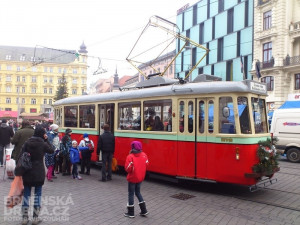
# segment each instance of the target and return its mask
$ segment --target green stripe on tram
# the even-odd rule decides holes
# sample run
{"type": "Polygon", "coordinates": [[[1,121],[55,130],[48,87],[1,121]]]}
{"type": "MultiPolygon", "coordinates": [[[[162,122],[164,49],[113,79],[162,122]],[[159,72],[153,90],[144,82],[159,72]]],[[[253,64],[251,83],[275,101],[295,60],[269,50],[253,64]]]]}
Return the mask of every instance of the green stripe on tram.
{"type": "MultiPolygon", "coordinates": [[[[256,137],[229,137],[231,136],[220,137],[212,136],[214,137],[206,136],[198,136],[197,138],[197,142],[206,142],[215,143],[242,144],[255,144],[259,142],[260,141],[264,141],[270,136],[256,137]]],[[[118,137],[138,138],[145,139],[167,140],[171,140],[176,141],[174,140],[183,141],[194,141],[194,136],[190,135],[165,134],[160,134],[138,133],[134,133],[114,132],[115,136],[118,137]]]]}
{"type": "MultiPolygon", "coordinates": [[[[96,130],[88,130],[76,129],[70,128],[72,131],[72,133],[81,134],[88,133],[86,134],[93,135],[98,135],[98,131],[96,130]]],[[[64,133],[65,131],[65,129],[59,129],[59,132],[64,133]]]]}

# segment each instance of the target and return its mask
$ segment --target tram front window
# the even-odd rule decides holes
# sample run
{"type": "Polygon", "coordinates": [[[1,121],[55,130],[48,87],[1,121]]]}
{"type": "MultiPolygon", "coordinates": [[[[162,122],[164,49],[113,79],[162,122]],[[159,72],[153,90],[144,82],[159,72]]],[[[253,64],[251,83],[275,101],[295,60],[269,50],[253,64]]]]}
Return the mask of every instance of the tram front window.
{"type": "Polygon", "coordinates": [[[251,99],[253,114],[254,123],[255,129],[255,133],[267,133],[267,122],[265,106],[265,100],[263,99],[256,98],[252,97],[251,99]]]}
{"type": "Polygon", "coordinates": [[[250,124],[249,109],[248,103],[248,99],[249,98],[240,96],[240,97],[237,98],[238,105],[238,109],[240,125],[241,133],[245,134],[249,134],[252,133],[250,124]]]}

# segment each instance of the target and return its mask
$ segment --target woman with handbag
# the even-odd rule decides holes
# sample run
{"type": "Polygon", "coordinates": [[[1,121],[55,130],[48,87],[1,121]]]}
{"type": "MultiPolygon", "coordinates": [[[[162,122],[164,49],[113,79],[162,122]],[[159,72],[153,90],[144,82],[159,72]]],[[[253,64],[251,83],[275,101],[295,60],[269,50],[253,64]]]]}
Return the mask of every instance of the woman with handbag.
{"type": "Polygon", "coordinates": [[[54,150],[51,145],[48,141],[46,132],[44,128],[40,126],[36,127],[36,128],[32,137],[26,141],[23,147],[24,152],[28,152],[31,157],[32,168],[26,171],[22,176],[23,180],[24,190],[22,208],[22,224],[24,225],[29,222],[28,217],[29,201],[31,194],[31,190],[34,186],[34,195],[35,193],[34,204],[33,219],[32,224],[38,224],[42,219],[38,218],[41,206],[41,201],[42,187],[44,183],[45,178],[45,174],[44,161],[43,161],[45,153],[53,154],[54,150]]]}

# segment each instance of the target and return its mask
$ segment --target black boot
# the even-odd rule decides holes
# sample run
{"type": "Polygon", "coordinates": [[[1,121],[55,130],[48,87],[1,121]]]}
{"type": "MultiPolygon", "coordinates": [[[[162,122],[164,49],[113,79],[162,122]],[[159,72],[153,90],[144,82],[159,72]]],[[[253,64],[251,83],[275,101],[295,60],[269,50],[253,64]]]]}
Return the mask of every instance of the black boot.
{"type": "Polygon", "coordinates": [[[149,214],[146,208],[146,206],[145,201],[141,202],[139,204],[141,211],[139,214],[141,216],[145,216],[149,214]]]}
{"type": "Polygon", "coordinates": [[[129,212],[125,213],[124,214],[125,217],[134,218],[135,217],[134,214],[134,205],[127,205],[127,209],[128,211],[129,212]]]}
{"type": "Polygon", "coordinates": [[[33,225],[39,224],[41,222],[43,222],[41,221],[43,220],[38,217],[40,212],[40,207],[34,207],[33,215],[33,219],[32,224],[33,225]]]}
{"type": "Polygon", "coordinates": [[[28,218],[28,208],[30,207],[22,207],[22,225],[27,225],[29,221],[28,218]]]}

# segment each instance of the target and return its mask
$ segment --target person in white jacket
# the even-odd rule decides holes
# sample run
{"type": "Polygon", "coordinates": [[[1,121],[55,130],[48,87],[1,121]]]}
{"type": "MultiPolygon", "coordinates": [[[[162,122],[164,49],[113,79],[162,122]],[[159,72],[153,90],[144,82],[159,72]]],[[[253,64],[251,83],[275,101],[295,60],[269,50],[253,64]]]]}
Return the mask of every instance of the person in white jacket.
{"type": "Polygon", "coordinates": [[[85,166],[86,168],[86,175],[90,175],[90,165],[92,152],[94,151],[94,144],[92,140],[90,140],[87,133],[84,133],[83,136],[83,140],[81,140],[78,146],[81,153],[81,158],[82,156],[81,163],[81,171],[78,173],[83,174],[85,173],[85,166]]]}

